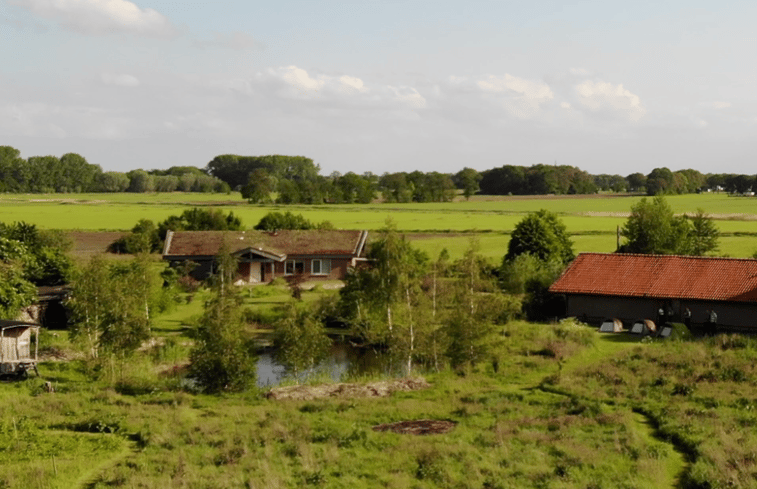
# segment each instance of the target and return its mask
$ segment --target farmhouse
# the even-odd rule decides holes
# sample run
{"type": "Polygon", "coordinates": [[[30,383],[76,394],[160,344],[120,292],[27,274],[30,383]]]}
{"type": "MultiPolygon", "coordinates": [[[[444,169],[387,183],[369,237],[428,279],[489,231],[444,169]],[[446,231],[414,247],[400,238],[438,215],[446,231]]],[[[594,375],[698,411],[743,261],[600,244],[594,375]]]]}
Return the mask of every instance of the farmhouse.
{"type": "Polygon", "coordinates": [[[228,251],[239,260],[238,278],[250,283],[267,283],[275,278],[303,274],[310,279],[345,279],[349,267],[355,266],[357,260],[362,257],[367,237],[367,231],[338,230],[282,230],[274,232],[258,231],[227,232],[223,231],[201,231],[169,232],[166,237],[162,258],[175,266],[189,261],[197,264],[190,274],[199,280],[205,279],[213,273],[215,259],[225,242],[228,251]]]}
{"type": "Polygon", "coordinates": [[[579,255],[550,288],[550,292],[565,295],[566,315],[584,318],[592,323],[608,318],[619,318],[628,326],[639,320],[648,319],[659,320],[663,310],[665,321],[686,322],[688,315],[693,326],[709,322],[712,310],[716,313],[718,327],[737,329],[757,329],[757,260],[724,258],[657,255],[583,253],[579,255]]]}

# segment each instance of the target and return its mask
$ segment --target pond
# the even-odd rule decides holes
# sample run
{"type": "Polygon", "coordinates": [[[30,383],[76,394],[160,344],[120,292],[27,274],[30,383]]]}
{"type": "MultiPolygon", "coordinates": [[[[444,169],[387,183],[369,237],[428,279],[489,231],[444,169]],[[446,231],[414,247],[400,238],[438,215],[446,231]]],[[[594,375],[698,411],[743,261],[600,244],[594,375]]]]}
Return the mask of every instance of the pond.
{"type": "MultiPolygon", "coordinates": [[[[320,376],[327,377],[336,382],[343,380],[346,376],[381,372],[385,370],[381,353],[369,348],[357,347],[345,342],[334,342],[330,350],[328,358],[313,370],[305,373],[303,377],[320,376]]],[[[275,350],[268,349],[258,354],[257,367],[257,386],[262,387],[270,387],[279,385],[282,381],[290,379],[284,366],[277,362],[275,350]]]]}

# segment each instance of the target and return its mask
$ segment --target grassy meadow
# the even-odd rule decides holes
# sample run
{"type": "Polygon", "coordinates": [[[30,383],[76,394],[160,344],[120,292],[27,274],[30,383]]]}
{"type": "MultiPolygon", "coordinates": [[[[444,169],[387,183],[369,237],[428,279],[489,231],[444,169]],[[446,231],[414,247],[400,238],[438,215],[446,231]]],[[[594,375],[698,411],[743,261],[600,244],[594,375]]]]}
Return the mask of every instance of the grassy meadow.
{"type": "MultiPolygon", "coordinates": [[[[641,197],[604,195],[596,196],[495,197],[483,196],[447,203],[292,206],[271,206],[249,205],[236,193],[228,194],[156,193],[152,194],[76,194],[69,197],[58,194],[40,195],[0,195],[0,222],[26,221],[45,229],[84,230],[128,230],[141,218],[159,222],[171,215],[176,215],[193,206],[213,206],[239,216],[246,227],[253,227],[267,212],[274,211],[299,213],[313,222],[330,221],[336,228],[378,230],[385,226],[386,218],[391,218],[400,231],[408,232],[419,248],[435,257],[445,246],[453,257],[459,257],[468,245],[471,234],[479,236],[482,255],[499,260],[506,250],[509,234],[520,219],[527,213],[544,208],[558,214],[565,224],[574,241],[576,252],[612,252],[616,247],[616,233],[618,226],[622,226],[630,209],[641,197]]],[[[722,235],[719,254],[734,257],[750,257],[757,249],[757,199],[744,197],[732,197],[725,194],[693,194],[667,197],[668,201],[675,212],[692,214],[701,208],[714,217],[722,235]]]]}
{"type": "MultiPolygon", "coordinates": [[[[195,309],[195,301],[158,320],[155,332],[165,339],[126,362],[113,361],[107,376],[93,376],[84,362],[47,361],[40,365],[41,378],[0,383],[0,487],[85,488],[127,487],[148,488],[288,488],[311,487],[346,488],[668,488],[757,487],[757,440],[752,429],[757,419],[757,340],[736,335],[683,341],[644,339],[628,335],[602,334],[580,323],[538,324],[514,321],[503,327],[504,341],[488,360],[464,372],[426,372],[429,389],[396,393],[385,398],[336,398],[280,401],[264,398],[265,389],[235,395],[207,396],[183,387],[179,367],[187,352],[176,353],[195,309]],[[373,431],[374,425],[425,419],[452,421],[455,426],[449,433],[420,436],[373,431]],[[55,393],[42,390],[43,381],[53,382],[55,393]]],[[[43,345],[66,349],[65,332],[43,338],[43,345]]],[[[246,304],[286,301],[283,296],[250,297],[246,304]]],[[[363,382],[379,379],[359,377],[343,380],[363,382]]]]}
{"type": "MultiPolygon", "coordinates": [[[[595,328],[573,322],[538,324],[515,320],[501,327],[502,341],[486,360],[464,371],[421,372],[430,384],[428,389],[395,393],[388,397],[335,397],[326,399],[277,401],[266,397],[267,388],[256,388],[242,394],[204,395],[184,379],[193,329],[208,293],[201,289],[189,300],[186,295],[172,310],[154,317],[152,341],[131,358],[94,365],[80,358],[65,331],[42,331],[41,344],[46,360],[40,364],[40,376],[17,382],[0,382],[0,488],[420,488],[580,488],[669,489],[757,488],[757,339],[735,335],[679,340],[664,340],[598,333],[595,328]],[[379,424],[424,419],[452,421],[455,428],[450,433],[421,436],[373,431],[379,424]],[[45,392],[43,382],[51,382],[56,392],[45,392]]],[[[250,228],[267,212],[291,210],[315,222],[329,220],[338,228],[378,230],[389,216],[417,247],[435,256],[446,247],[453,258],[461,256],[475,235],[483,254],[498,262],[505,253],[511,229],[528,212],[544,208],[560,214],[573,238],[576,251],[613,251],[616,230],[639,197],[487,198],[440,204],[380,204],[340,206],[250,206],[233,195],[177,194],[118,194],[114,195],[79,195],[67,200],[54,195],[0,196],[0,222],[26,221],[47,229],[128,230],[140,217],[160,221],[195,205],[216,206],[239,215],[250,228]]],[[[675,212],[694,213],[699,206],[715,216],[722,233],[721,254],[750,257],[757,249],[757,201],[712,194],[669,197],[675,212]]],[[[243,289],[247,335],[270,335],[270,319],[276,307],[291,300],[285,286],[268,286],[243,289]]],[[[321,287],[302,295],[310,303],[337,292],[321,287]]],[[[383,379],[365,374],[348,374],[342,381],[367,382],[383,379]]]]}

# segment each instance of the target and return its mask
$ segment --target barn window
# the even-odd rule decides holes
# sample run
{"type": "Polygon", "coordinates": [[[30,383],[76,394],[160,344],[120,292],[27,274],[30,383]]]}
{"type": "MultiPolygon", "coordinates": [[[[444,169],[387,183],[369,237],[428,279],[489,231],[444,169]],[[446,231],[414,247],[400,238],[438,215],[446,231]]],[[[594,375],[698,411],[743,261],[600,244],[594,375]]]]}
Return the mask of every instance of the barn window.
{"type": "Polygon", "coordinates": [[[330,259],[313,259],[311,262],[311,273],[314,275],[326,275],[330,274],[331,270],[331,263],[330,259]]]}
{"type": "Polygon", "coordinates": [[[300,260],[287,260],[285,266],[285,275],[289,275],[300,274],[304,273],[304,262],[300,260]]]}

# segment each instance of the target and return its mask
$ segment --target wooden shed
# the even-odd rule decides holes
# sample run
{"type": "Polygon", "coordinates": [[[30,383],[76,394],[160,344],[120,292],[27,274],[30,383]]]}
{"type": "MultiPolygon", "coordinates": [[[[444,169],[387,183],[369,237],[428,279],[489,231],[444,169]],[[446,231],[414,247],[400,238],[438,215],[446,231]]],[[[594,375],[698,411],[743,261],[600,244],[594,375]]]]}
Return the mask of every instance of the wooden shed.
{"type": "Polygon", "coordinates": [[[0,320],[0,375],[14,375],[25,376],[30,369],[37,372],[38,350],[38,342],[40,326],[36,324],[19,321],[0,320]]]}

